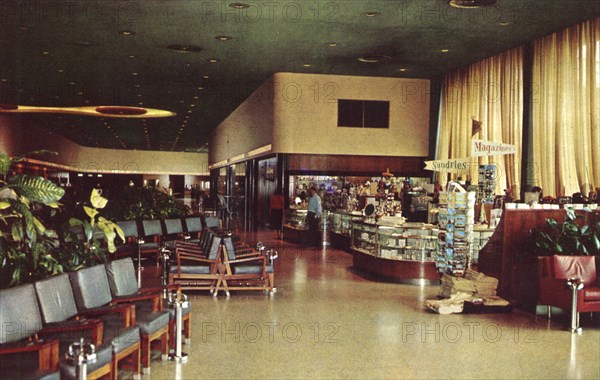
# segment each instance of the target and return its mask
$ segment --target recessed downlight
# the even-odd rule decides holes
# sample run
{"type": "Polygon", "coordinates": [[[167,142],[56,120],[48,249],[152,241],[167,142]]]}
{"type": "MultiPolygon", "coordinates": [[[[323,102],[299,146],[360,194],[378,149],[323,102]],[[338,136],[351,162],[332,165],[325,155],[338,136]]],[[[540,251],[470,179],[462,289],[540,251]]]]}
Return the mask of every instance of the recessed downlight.
{"type": "Polygon", "coordinates": [[[216,63],[219,61],[215,58],[211,58],[207,60],[211,63],[216,63]]]}
{"type": "Polygon", "coordinates": [[[510,22],[508,21],[500,21],[498,24],[501,26],[509,26],[510,24],[510,22]]]}
{"type": "Polygon", "coordinates": [[[377,17],[381,15],[381,13],[379,12],[367,11],[369,12],[362,13],[367,17],[377,17]]]}
{"type": "Polygon", "coordinates": [[[448,53],[449,51],[449,49],[445,48],[443,49],[441,49],[440,52],[444,53],[448,53]]]}
{"type": "Polygon", "coordinates": [[[219,36],[215,36],[215,40],[216,39],[220,41],[229,41],[233,39],[233,37],[232,36],[224,35],[217,35],[219,36]]]}
{"type": "Polygon", "coordinates": [[[302,66],[306,68],[312,67],[311,66],[311,64],[309,63],[303,63],[302,66]]]}
{"type": "Polygon", "coordinates": [[[407,68],[401,68],[397,71],[404,72],[408,71],[407,70],[407,68]]]}
{"type": "Polygon", "coordinates": [[[92,45],[90,41],[82,40],[80,40],[75,42],[75,45],[83,47],[90,47],[92,45]]]}
{"type": "Polygon", "coordinates": [[[173,51],[181,53],[189,53],[198,52],[202,51],[202,48],[198,46],[192,45],[177,44],[167,45],[167,49],[173,51]]]}
{"type": "Polygon", "coordinates": [[[203,75],[203,79],[209,79],[209,75],[203,75]]]}
{"type": "Polygon", "coordinates": [[[338,45],[337,42],[331,42],[327,45],[330,47],[336,47],[338,45]]]}
{"type": "Polygon", "coordinates": [[[136,34],[133,30],[121,30],[117,32],[119,33],[118,34],[125,36],[132,36],[136,34]]]}
{"type": "Polygon", "coordinates": [[[359,63],[360,62],[367,63],[378,63],[390,60],[391,58],[392,57],[385,55],[374,54],[370,55],[365,55],[358,58],[359,63]]]}

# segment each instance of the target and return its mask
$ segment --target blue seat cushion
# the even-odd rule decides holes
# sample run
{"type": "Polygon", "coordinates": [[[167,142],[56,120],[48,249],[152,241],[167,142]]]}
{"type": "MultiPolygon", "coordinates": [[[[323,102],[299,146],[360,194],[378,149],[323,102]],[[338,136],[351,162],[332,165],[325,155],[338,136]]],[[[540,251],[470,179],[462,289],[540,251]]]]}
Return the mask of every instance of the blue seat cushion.
{"type": "Polygon", "coordinates": [[[168,325],[169,321],[169,312],[167,311],[155,312],[138,310],[136,313],[136,321],[140,329],[143,334],[149,335],[155,332],[168,325]]]}
{"type": "Polygon", "coordinates": [[[140,328],[137,326],[132,327],[124,328],[120,326],[112,326],[105,324],[104,339],[105,344],[111,343],[112,349],[114,353],[118,353],[127,348],[139,342],[140,340],[140,328]]]}
{"type": "MultiPolygon", "coordinates": [[[[182,275],[183,274],[210,274],[210,268],[209,266],[199,265],[183,265],[180,267],[182,275]]],[[[179,273],[178,269],[180,269],[176,266],[172,266],[169,271],[171,274],[175,274],[179,273]]]]}
{"type": "MultiPolygon", "coordinates": [[[[232,270],[233,274],[261,274],[262,272],[262,265],[234,265],[233,267],[232,265],[232,270]]],[[[266,267],[266,272],[269,273],[274,273],[273,265],[269,263],[266,267]]]]}

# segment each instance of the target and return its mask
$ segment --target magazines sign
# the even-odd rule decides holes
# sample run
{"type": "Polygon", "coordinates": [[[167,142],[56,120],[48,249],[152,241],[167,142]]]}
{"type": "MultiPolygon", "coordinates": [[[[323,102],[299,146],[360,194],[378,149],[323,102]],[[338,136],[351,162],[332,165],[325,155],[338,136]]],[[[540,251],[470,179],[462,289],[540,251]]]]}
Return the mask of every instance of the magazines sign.
{"type": "Polygon", "coordinates": [[[476,139],[472,139],[472,148],[471,157],[494,156],[498,155],[515,154],[516,152],[516,146],[511,144],[506,144],[488,141],[476,139]]]}

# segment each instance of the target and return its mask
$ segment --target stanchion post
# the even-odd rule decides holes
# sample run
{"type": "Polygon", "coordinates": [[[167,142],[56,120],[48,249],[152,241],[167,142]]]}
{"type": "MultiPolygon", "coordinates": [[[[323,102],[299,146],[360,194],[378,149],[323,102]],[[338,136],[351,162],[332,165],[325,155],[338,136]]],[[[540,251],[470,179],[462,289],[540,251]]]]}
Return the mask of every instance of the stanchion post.
{"type": "Polygon", "coordinates": [[[145,243],[145,242],[142,237],[138,237],[137,241],[138,249],[138,263],[137,261],[138,266],[137,271],[138,279],[138,288],[142,288],[142,274],[141,272],[143,268],[142,269],[141,258],[141,245],[145,243]]]}
{"type": "Polygon", "coordinates": [[[169,302],[170,306],[175,308],[176,319],[175,328],[176,332],[175,337],[175,353],[170,355],[170,359],[178,363],[187,363],[188,358],[187,354],[182,352],[182,320],[183,308],[189,307],[189,303],[187,295],[183,294],[179,292],[174,292],[169,294],[169,302]]]}
{"type": "Polygon", "coordinates": [[[567,281],[567,285],[572,291],[572,297],[571,320],[571,324],[570,331],[574,333],[581,333],[582,329],[579,325],[579,314],[577,310],[578,298],[578,291],[584,288],[584,284],[581,281],[581,279],[572,278],[567,281]]]}
{"type": "Polygon", "coordinates": [[[67,363],[75,366],[76,370],[76,379],[81,380],[87,380],[87,364],[91,364],[95,363],[97,356],[95,352],[95,346],[81,338],[79,342],[75,342],[70,345],[66,357],[67,363]]]}

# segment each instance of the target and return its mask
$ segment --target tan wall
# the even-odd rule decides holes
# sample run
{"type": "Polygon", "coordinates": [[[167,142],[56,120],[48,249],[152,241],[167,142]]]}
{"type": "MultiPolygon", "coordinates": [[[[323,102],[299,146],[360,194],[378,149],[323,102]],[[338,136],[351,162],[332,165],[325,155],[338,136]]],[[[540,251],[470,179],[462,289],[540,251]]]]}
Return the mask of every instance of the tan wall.
{"type": "Polygon", "coordinates": [[[271,152],[284,153],[358,155],[423,157],[428,155],[429,121],[429,80],[285,73],[276,73],[218,126],[211,136],[209,163],[214,164],[272,143],[271,152]],[[390,128],[386,129],[337,128],[337,99],[378,100],[390,100],[390,128]]]}
{"type": "Polygon", "coordinates": [[[211,135],[209,145],[209,163],[215,163],[245,153],[257,148],[270,144],[273,132],[273,84],[272,79],[269,79],[256,90],[231,114],[225,119],[211,135]]]}
{"type": "Polygon", "coordinates": [[[396,156],[428,156],[429,120],[429,80],[304,74],[278,73],[274,75],[274,105],[275,125],[273,139],[273,151],[287,153],[361,155],[396,156]],[[374,100],[390,101],[390,118],[389,129],[357,128],[341,128],[337,126],[337,99],[374,100]]]}
{"type": "Polygon", "coordinates": [[[139,174],[208,175],[208,154],[201,153],[170,152],[106,149],[86,147],[77,144],[63,137],[44,129],[31,126],[23,126],[22,120],[10,115],[0,115],[0,149],[11,155],[17,155],[36,150],[44,149],[59,152],[58,156],[35,157],[38,159],[68,166],[72,171],[101,172],[105,173],[116,172],[123,172],[139,174]]]}

